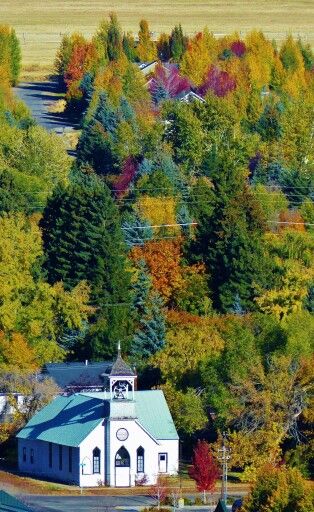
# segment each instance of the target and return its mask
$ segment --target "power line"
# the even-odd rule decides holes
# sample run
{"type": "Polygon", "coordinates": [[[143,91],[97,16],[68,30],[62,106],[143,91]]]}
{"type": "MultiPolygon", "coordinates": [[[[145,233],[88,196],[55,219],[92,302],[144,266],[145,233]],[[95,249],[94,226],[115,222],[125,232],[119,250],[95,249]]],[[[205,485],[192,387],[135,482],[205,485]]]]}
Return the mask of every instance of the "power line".
{"type": "Polygon", "coordinates": [[[189,223],[183,223],[165,224],[155,225],[139,226],[129,227],[131,228],[123,227],[120,229],[127,230],[140,229],[159,228],[167,227],[186,226],[196,225],[199,223],[193,222],[189,223]]]}

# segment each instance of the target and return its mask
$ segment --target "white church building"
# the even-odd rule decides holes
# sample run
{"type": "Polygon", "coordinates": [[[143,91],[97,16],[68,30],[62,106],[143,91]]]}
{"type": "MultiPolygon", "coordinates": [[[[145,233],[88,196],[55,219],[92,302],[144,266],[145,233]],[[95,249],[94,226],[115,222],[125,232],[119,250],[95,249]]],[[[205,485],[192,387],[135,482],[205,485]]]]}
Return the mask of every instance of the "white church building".
{"type": "Polygon", "coordinates": [[[18,441],[18,463],[20,471],[32,475],[50,478],[79,485],[83,487],[97,486],[101,483],[114,487],[123,487],[134,486],[141,478],[148,484],[155,483],[158,474],[176,474],[178,470],[178,459],[179,439],[162,390],[136,391],[136,375],[121,357],[119,349],[117,359],[112,368],[109,378],[109,390],[102,392],[83,392],[65,396],[59,396],[35,415],[31,419],[17,435],[18,441]]]}

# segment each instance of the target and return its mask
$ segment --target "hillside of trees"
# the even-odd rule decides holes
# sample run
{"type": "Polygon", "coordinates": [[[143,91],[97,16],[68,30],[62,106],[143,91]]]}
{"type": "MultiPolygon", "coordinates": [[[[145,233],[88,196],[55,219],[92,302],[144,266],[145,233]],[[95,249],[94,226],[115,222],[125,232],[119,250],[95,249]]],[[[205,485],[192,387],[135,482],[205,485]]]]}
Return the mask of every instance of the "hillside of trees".
{"type": "MultiPolygon", "coordinates": [[[[249,479],[262,464],[282,462],[300,469],[306,477],[313,471],[313,437],[309,434],[313,425],[314,255],[314,54],[307,44],[288,36],[280,47],[259,31],[216,38],[206,29],[188,39],[179,25],[153,42],[146,20],[141,20],[138,36],[123,32],[115,15],[109,16],[90,41],[77,33],[63,37],[56,59],[56,73],[65,93],[68,111],[81,120],[81,132],[74,160],[67,155],[62,139],[35,124],[25,106],[15,99],[10,88],[17,81],[20,56],[13,30],[0,28],[0,73],[0,369],[3,382],[8,374],[31,373],[50,361],[113,359],[119,339],[125,358],[137,366],[141,388],[160,387],[164,391],[180,435],[187,447],[198,438],[219,442],[221,431],[227,431],[232,454],[232,468],[244,470],[243,478],[249,479]],[[140,64],[158,61],[147,77],[140,64]]],[[[0,440],[9,434],[1,424],[0,440]]]]}

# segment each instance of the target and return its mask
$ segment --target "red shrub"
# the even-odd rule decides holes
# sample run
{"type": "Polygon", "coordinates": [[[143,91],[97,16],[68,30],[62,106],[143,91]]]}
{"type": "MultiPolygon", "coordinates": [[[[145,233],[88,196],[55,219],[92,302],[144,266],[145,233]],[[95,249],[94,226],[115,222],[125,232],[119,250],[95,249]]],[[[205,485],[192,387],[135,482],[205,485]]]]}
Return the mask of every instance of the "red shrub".
{"type": "Polygon", "coordinates": [[[212,65],[209,70],[205,81],[198,90],[199,94],[204,96],[210,89],[217,97],[223,97],[236,88],[236,82],[235,78],[231,76],[228,72],[222,71],[217,67],[212,65]]]}
{"type": "Polygon", "coordinates": [[[239,40],[236,40],[238,41],[234,41],[231,45],[230,48],[234,55],[238,56],[236,57],[241,57],[245,54],[246,50],[246,46],[245,43],[239,40]]]}
{"type": "Polygon", "coordinates": [[[120,175],[117,179],[115,183],[115,192],[117,197],[121,197],[127,190],[135,175],[137,170],[138,164],[134,157],[128,156],[124,162],[122,167],[122,171],[120,175]]]}

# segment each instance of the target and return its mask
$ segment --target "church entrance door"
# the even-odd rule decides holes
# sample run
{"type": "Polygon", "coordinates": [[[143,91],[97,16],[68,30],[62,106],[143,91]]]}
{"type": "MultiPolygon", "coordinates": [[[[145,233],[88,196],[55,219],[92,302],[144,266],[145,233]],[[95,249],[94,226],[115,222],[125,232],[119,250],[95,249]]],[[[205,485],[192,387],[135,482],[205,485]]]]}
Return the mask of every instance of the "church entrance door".
{"type": "Polygon", "coordinates": [[[123,445],[116,454],[115,461],[115,487],[130,487],[130,456],[128,452],[123,445]]]}

